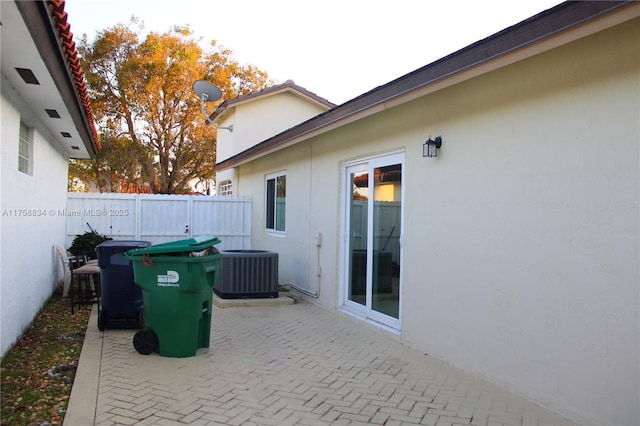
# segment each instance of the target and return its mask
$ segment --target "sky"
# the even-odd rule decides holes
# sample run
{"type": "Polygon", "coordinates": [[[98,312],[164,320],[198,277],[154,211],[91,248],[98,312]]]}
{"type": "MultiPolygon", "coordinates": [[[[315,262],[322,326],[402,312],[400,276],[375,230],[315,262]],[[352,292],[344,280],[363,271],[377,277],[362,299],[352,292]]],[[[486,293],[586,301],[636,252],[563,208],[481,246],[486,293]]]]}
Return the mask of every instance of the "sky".
{"type": "Polygon", "coordinates": [[[383,2],[379,0],[328,0],[309,2],[302,0],[207,0],[66,0],[65,7],[72,32],[77,41],[85,33],[91,42],[98,32],[119,24],[128,24],[133,15],[144,23],[144,31],[166,32],[176,25],[188,25],[205,48],[212,39],[233,52],[233,58],[243,65],[254,65],[265,72],[278,84],[289,80],[336,104],[340,104],[543,11],[559,4],[561,0],[396,0],[383,2]]]}

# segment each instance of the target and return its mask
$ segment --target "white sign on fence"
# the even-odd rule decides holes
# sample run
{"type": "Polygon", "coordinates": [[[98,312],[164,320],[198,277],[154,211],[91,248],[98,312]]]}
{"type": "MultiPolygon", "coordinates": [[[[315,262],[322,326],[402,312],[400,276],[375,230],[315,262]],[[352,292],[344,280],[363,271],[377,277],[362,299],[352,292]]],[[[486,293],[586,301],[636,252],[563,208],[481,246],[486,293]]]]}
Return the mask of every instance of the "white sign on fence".
{"type": "Polygon", "coordinates": [[[117,240],[129,240],[148,241],[154,244],[188,238],[194,236],[209,234],[220,238],[221,243],[216,246],[219,250],[244,249],[251,249],[251,196],[205,196],[107,193],[68,193],[67,206],[65,213],[67,234],[66,242],[69,246],[76,236],[92,230],[117,240]]]}

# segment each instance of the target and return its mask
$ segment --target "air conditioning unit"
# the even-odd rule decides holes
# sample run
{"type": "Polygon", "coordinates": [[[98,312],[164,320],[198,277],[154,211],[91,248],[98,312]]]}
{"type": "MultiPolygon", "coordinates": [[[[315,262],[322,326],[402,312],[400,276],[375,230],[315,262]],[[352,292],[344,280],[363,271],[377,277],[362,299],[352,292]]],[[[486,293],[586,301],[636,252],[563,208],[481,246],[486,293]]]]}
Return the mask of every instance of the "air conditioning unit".
{"type": "Polygon", "coordinates": [[[252,298],[278,298],[278,253],[259,250],[228,250],[222,252],[219,277],[213,289],[216,294],[222,298],[227,299],[252,298]]]}

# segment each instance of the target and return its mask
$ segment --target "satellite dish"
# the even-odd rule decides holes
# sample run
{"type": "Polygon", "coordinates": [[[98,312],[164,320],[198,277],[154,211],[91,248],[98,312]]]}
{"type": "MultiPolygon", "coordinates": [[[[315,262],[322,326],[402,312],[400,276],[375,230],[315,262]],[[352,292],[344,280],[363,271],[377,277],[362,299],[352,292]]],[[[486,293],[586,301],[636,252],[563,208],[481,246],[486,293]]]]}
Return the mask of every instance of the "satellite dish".
{"type": "Polygon", "coordinates": [[[204,80],[199,80],[194,82],[192,88],[196,93],[198,97],[202,99],[206,102],[216,101],[222,97],[222,93],[220,89],[214,84],[208,81],[204,80]]]}
{"type": "Polygon", "coordinates": [[[214,84],[205,80],[198,80],[193,83],[192,87],[194,91],[201,100],[201,111],[206,120],[206,124],[212,124],[217,129],[224,129],[233,132],[233,125],[227,126],[218,126],[213,124],[205,110],[205,103],[219,100],[222,96],[221,90],[214,84]]]}

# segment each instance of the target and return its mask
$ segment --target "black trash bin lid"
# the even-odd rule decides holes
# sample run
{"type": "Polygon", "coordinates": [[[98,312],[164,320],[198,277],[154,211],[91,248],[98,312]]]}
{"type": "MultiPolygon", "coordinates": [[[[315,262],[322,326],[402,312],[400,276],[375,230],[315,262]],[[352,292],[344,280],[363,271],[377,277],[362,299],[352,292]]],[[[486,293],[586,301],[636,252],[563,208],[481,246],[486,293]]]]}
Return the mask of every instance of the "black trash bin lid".
{"type": "Polygon", "coordinates": [[[135,248],[143,248],[151,245],[152,244],[148,241],[124,240],[107,240],[98,245],[96,248],[107,248],[105,247],[114,248],[130,249],[135,248]]]}

